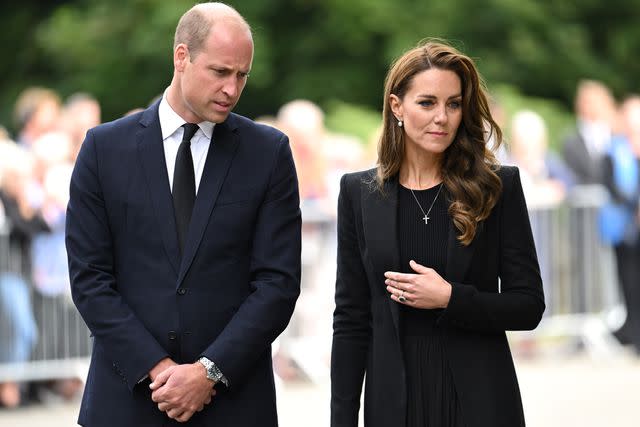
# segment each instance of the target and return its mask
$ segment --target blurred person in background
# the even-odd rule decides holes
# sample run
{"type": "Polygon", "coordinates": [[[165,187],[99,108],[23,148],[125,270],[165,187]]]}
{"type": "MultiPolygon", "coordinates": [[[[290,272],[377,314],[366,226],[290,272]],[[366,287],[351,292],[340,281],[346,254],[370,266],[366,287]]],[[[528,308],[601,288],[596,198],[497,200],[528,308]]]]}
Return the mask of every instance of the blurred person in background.
{"type": "Polygon", "coordinates": [[[578,83],[575,101],[575,109],[577,124],[577,131],[564,140],[563,147],[563,159],[574,174],[578,184],[603,184],[603,172],[602,163],[604,155],[608,152],[614,126],[616,110],[616,102],[609,88],[600,82],[591,80],[583,80],[578,83]]]}
{"type": "Polygon", "coordinates": [[[72,144],[72,148],[70,152],[71,158],[74,161],[78,152],[88,130],[100,124],[101,122],[101,110],[99,102],[92,95],[78,91],[67,98],[62,108],[61,119],[59,129],[70,136],[72,144]]]}
{"type": "MultiPolygon", "coordinates": [[[[19,363],[28,361],[37,339],[37,328],[33,314],[29,287],[30,265],[28,254],[31,237],[39,231],[48,229],[46,223],[31,206],[26,197],[26,191],[33,167],[33,160],[27,151],[12,141],[4,140],[0,142],[0,229],[0,239],[2,243],[0,253],[0,363],[19,363]]],[[[0,377],[0,406],[11,407],[19,406],[23,399],[20,385],[13,381],[3,383],[0,377]]]]}
{"type": "Polygon", "coordinates": [[[19,95],[14,108],[14,119],[18,134],[16,140],[21,145],[28,147],[38,138],[46,133],[57,129],[60,124],[61,102],[59,95],[50,89],[38,87],[31,87],[26,89],[19,95]]]}
{"type": "MultiPolygon", "coordinates": [[[[549,234],[549,229],[544,225],[548,223],[549,213],[565,199],[567,192],[575,183],[575,178],[570,170],[561,159],[548,149],[548,131],[544,120],[538,113],[528,110],[521,110],[514,114],[510,123],[510,133],[511,137],[508,146],[508,153],[503,164],[510,164],[519,167],[523,190],[530,212],[531,225],[538,256],[546,299],[547,309],[553,309],[555,302],[552,298],[554,294],[549,288],[552,284],[552,268],[556,254],[553,249],[553,236],[549,234]]],[[[521,357],[530,357],[534,355],[535,343],[532,337],[520,337],[515,352],[521,357]]]]}
{"type": "Polygon", "coordinates": [[[236,10],[221,3],[200,3],[188,10],[178,21],[172,51],[173,79],[160,100],[145,110],[90,129],[77,158],[71,180],[66,229],[66,239],[73,301],[95,337],[78,423],[90,427],[172,425],[182,422],[190,426],[277,426],[277,408],[270,345],[288,324],[300,291],[300,202],[295,168],[287,135],[231,112],[242,95],[252,65],[254,48],[250,26],[236,10]]]}
{"type": "Polygon", "coordinates": [[[313,381],[319,379],[317,375],[322,374],[326,375],[328,364],[324,363],[328,358],[326,341],[318,336],[320,321],[332,310],[322,303],[326,281],[324,281],[325,261],[331,262],[331,258],[321,256],[329,241],[327,237],[330,233],[327,227],[333,220],[331,203],[329,197],[327,160],[323,152],[328,133],[324,121],[324,113],[320,107],[311,101],[303,99],[296,99],[282,105],[276,114],[276,126],[290,137],[292,153],[297,166],[301,200],[302,224],[302,272],[301,293],[289,327],[280,338],[280,352],[274,360],[285,379],[310,377],[313,381]]]}
{"type": "Polygon", "coordinates": [[[445,43],[430,41],[405,53],[392,65],[385,82],[382,131],[377,168],[343,176],[338,206],[338,256],[331,369],[331,426],[357,426],[363,380],[366,376],[364,398],[365,426],[467,426],[525,426],[524,416],[516,375],[505,330],[530,330],[538,325],[545,307],[539,269],[518,169],[514,167],[499,167],[487,143],[491,131],[500,143],[502,133],[491,116],[485,92],[473,61],[445,43]]]}
{"type": "Polygon", "coordinates": [[[330,324],[332,309],[332,289],[325,284],[335,282],[335,254],[336,250],[335,223],[339,179],[342,174],[360,167],[364,153],[363,146],[357,138],[331,132],[325,126],[324,113],[319,106],[310,101],[299,99],[288,102],[279,109],[276,123],[291,139],[293,154],[299,169],[302,202],[303,232],[303,288],[292,321],[291,328],[283,338],[283,348],[292,358],[305,375],[318,383],[327,377],[330,360],[331,329],[324,326],[330,324]]]}
{"type": "MultiPolygon", "coordinates": [[[[491,115],[499,128],[503,129],[505,127],[507,119],[507,115],[502,102],[500,98],[494,94],[489,96],[489,107],[491,115]]],[[[508,153],[507,155],[506,145],[501,143],[497,143],[495,134],[490,134],[487,144],[493,151],[499,163],[505,163],[508,153]]],[[[490,129],[486,130],[490,132],[490,129]]]]}
{"type": "Polygon", "coordinates": [[[3,173],[2,186],[0,190],[0,199],[3,204],[5,214],[10,223],[10,248],[12,252],[12,262],[9,269],[25,277],[30,277],[32,269],[30,255],[32,237],[39,232],[48,232],[50,228],[45,219],[42,211],[41,194],[33,195],[33,189],[39,187],[35,182],[36,161],[33,154],[22,147],[16,146],[18,150],[3,159],[3,173]]]}
{"type": "Polygon", "coordinates": [[[326,179],[328,191],[328,198],[331,204],[331,214],[334,218],[336,214],[336,205],[340,189],[339,184],[341,176],[349,172],[367,167],[365,156],[365,148],[363,142],[354,136],[343,134],[329,134],[323,146],[322,152],[326,162],[326,179]]]}
{"type": "Polygon", "coordinates": [[[605,157],[604,166],[605,184],[611,195],[613,201],[627,213],[621,226],[623,231],[618,241],[614,243],[618,275],[620,285],[627,313],[625,322],[614,334],[622,344],[632,344],[636,352],[640,356],[640,96],[636,95],[628,98],[622,105],[620,109],[620,119],[622,134],[614,137],[609,154],[605,157]]]}
{"type": "Polygon", "coordinates": [[[277,127],[289,136],[291,143],[291,147],[298,171],[301,198],[303,210],[306,204],[308,212],[312,209],[324,211],[327,204],[326,161],[322,153],[323,145],[326,135],[326,131],[324,123],[324,113],[317,105],[307,100],[295,100],[282,105],[276,116],[277,127]]]}
{"type": "Polygon", "coordinates": [[[543,118],[537,113],[527,110],[522,110],[515,113],[512,119],[510,128],[511,136],[508,155],[505,162],[519,167],[524,193],[529,207],[540,206],[554,206],[563,201],[568,188],[574,185],[575,178],[570,170],[561,159],[548,149],[548,134],[546,125],[543,118]]]}
{"type": "MultiPolygon", "coordinates": [[[[32,270],[31,274],[35,292],[32,296],[35,317],[40,333],[38,343],[33,353],[36,360],[62,360],[88,356],[85,349],[81,352],[83,338],[89,333],[79,319],[70,297],[68,267],[64,239],[65,217],[72,166],[73,152],[76,148],[70,135],[61,131],[45,133],[32,143],[31,150],[35,165],[35,176],[40,193],[40,211],[48,226],[48,230],[33,235],[30,254],[32,270]]],[[[59,378],[55,375],[57,379],[40,384],[39,395],[46,396],[46,390],[50,390],[68,400],[77,396],[82,387],[82,381],[78,378],[59,378]]]]}

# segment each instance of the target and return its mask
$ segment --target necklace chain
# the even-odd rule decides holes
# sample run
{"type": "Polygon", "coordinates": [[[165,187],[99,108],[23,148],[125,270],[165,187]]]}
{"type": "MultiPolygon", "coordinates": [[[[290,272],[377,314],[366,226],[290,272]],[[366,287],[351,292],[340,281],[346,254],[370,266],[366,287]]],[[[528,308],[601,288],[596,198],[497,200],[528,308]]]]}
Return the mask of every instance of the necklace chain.
{"type": "Polygon", "coordinates": [[[422,219],[425,221],[425,225],[428,224],[429,217],[429,213],[430,213],[439,195],[443,185],[443,183],[441,183],[434,199],[426,213],[425,212],[417,198],[413,190],[414,189],[409,188],[415,200],[423,214],[424,215],[422,219]]]}

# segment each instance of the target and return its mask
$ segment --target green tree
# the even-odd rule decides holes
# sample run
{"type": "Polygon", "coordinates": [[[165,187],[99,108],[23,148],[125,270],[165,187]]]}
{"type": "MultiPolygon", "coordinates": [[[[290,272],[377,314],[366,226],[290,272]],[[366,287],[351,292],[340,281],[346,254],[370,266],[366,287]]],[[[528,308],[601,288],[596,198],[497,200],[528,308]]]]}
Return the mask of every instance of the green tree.
{"type": "MultiPolygon", "coordinates": [[[[390,61],[425,37],[441,37],[449,40],[475,59],[490,88],[502,84],[512,85],[527,96],[550,99],[570,111],[576,83],[581,78],[596,78],[608,84],[618,96],[639,91],[637,79],[640,69],[636,56],[640,49],[640,0],[576,0],[569,2],[546,0],[462,0],[419,2],[404,0],[245,0],[232,3],[253,26],[256,49],[252,73],[238,108],[239,112],[252,116],[275,113],[283,103],[296,98],[307,98],[325,107],[344,102],[380,111],[383,80],[390,61]]],[[[171,48],[174,29],[179,16],[193,4],[193,0],[162,1],[158,0],[72,0],[53,2],[26,1],[27,8],[2,15],[6,30],[16,29],[17,33],[3,32],[5,46],[18,47],[13,61],[6,61],[0,69],[11,77],[0,82],[1,122],[6,122],[17,92],[28,85],[36,83],[58,89],[64,96],[80,89],[95,94],[103,105],[105,119],[112,119],[135,107],[146,105],[168,85],[172,74],[171,48]]]]}

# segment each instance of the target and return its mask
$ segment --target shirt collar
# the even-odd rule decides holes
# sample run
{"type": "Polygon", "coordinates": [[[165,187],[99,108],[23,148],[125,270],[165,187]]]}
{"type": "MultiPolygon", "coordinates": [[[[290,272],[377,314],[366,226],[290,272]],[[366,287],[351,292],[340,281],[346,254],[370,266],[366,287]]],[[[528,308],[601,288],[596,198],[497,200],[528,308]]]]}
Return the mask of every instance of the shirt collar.
{"type": "MultiPolygon", "coordinates": [[[[168,102],[167,97],[168,88],[164,93],[161,102],[160,102],[158,111],[163,141],[175,133],[186,121],[175,112],[168,102]]],[[[207,121],[203,121],[197,124],[208,139],[211,139],[215,123],[207,121]]]]}

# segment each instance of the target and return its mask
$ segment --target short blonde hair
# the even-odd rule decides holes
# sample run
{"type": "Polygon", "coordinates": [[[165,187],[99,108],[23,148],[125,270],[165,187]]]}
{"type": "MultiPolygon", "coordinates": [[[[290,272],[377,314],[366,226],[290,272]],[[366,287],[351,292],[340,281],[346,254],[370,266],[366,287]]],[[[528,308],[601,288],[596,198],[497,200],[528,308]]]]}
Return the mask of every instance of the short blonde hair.
{"type": "Polygon", "coordinates": [[[195,5],[185,13],[181,17],[176,28],[173,47],[174,49],[180,44],[184,44],[188,47],[191,57],[194,58],[203,48],[212,27],[216,20],[221,19],[230,19],[236,21],[246,28],[251,35],[251,28],[244,18],[232,7],[220,2],[210,2],[195,5]]]}
{"type": "Polygon", "coordinates": [[[61,100],[57,93],[50,89],[41,87],[31,87],[24,90],[18,97],[14,110],[14,122],[18,129],[22,129],[38,110],[40,106],[47,102],[51,102],[61,106],[61,100]]]}

